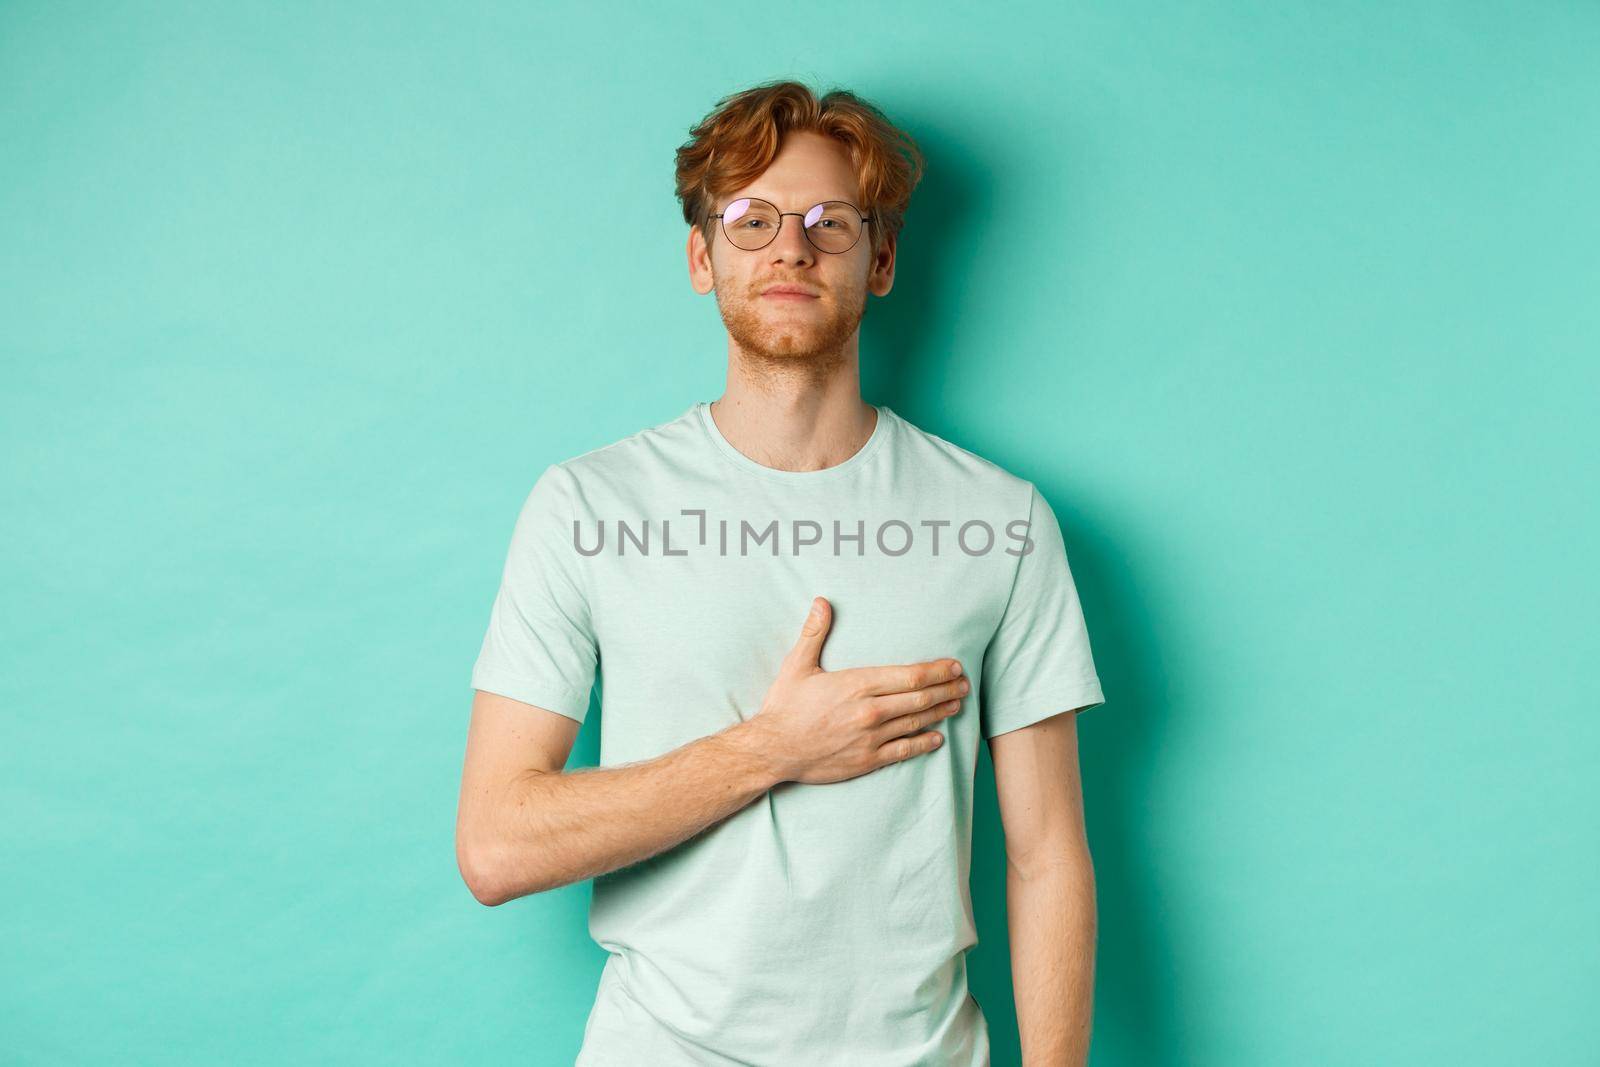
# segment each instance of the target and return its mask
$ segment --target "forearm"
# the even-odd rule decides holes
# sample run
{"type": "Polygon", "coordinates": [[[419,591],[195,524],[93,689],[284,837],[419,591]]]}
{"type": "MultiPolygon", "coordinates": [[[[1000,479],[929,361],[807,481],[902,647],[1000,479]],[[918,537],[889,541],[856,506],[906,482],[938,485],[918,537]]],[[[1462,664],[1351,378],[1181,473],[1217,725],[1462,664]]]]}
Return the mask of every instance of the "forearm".
{"type": "Polygon", "coordinates": [[[611,767],[555,772],[530,771],[510,782],[503,795],[484,802],[472,845],[479,900],[494,904],[590,878],[633,864],[681,843],[754,801],[778,783],[779,777],[745,721],[652,759],[611,767]]]}
{"type": "Polygon", "coordinates": [[[1080,1067],[1087,1063],[1092,1017],[1097,922],[1095,885],[1091,860],[1086,851],[1028,867],[1007,863],[1007,913],[1017,1014],[1024,1067],[1080,1067]]]}

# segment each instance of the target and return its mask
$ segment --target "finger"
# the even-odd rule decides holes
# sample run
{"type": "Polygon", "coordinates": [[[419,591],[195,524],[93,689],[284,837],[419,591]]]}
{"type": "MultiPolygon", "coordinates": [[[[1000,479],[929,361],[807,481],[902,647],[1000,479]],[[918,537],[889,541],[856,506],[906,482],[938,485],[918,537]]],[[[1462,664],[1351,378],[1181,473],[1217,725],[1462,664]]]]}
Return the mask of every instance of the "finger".
{"type": "Polygon", "coordinates": [[[792,669],[820,669],[820,654],[831,624],[831,606],[827,599],[819,596],[813,599],[810,611],[802,627],[801,634],[785,658],[785,665],[792,669]]]}
{"type": "Polygon", "coordinates": [[[963,701],[958,698],[948,700],[925,709],[892,718],[881,724],[873,738],[881,744],[902,736],[915,734],[934,723],[947,719],[960,711],[963,701]]]}
{"type": "Polygon", "coordinates": [[[942,744],[944,736],[932,730],[907,737],[901,737],[886,743],[877,750],[881,766],[905,760],[917,755],[932,751],[942,744]]]}
{"type": "Polygon", "coordinates": [[[868,702],[881,720],[904,714],[909,711],[921,711],[948,700],[966,696],[971,687],[965,678],[956,678],[946,682],[942,682],[906,693],[890,693],[872,698],[868,702]]]}
{"type": "Polygon", "coordinates": [[[851,669],[857,677],[853,679],[861,696],[873,696],[913,691],[959,677],[963,671],[958,660],[942,659],[913,664],[858,668],[851,669]]]}

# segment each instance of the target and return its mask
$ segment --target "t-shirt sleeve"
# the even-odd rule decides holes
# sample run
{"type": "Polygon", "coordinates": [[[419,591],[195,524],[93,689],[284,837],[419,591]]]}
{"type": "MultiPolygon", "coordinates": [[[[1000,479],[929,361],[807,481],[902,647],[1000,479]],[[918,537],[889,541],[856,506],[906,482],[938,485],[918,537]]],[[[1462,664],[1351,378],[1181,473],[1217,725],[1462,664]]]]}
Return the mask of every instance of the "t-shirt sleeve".
{"type": "Polygon", "coordinates": [[[1027,535],[1033,546],[1018,558],[1009,600],[984,656],[980,688],[980,722],[985,739],[1021,728],[1062,712],[1087,710],[1105,702],[1092,654],[1090,640],[1056,516],[1032,483],[1027,535]]]}
{"type": "Polygon", "coordinates": [[[573,534],[576,494],[572,474],[557,464],[546,468],[529,493],[515,523],[498,591],[492,605],[487,630],[471,673],[471,687],[534,705],[582,722],[586,716],[596,672],[598,649],[573,534]]]}

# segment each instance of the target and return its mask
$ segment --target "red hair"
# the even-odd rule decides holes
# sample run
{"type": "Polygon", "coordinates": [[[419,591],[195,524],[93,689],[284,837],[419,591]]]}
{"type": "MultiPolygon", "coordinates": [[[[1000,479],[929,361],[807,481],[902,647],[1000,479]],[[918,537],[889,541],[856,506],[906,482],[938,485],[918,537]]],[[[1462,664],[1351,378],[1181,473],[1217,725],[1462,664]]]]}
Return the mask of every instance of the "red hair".
{"type": "Polygon", "coordinates": [[[743,187],[765,171],[778,154],[783,137],[790,132],[812,132],[833,138],[845,147],[856,170],[862,211],[872,217],[872,252],[880,251],[885,239],[899,234],[911,196],[924,171],[924,159],[912,136],[894,126],[879,109],[846,90],[834,88],[819,99],[808,86],[790,79],[765,83],[720,99],[713,110],[690,131],[692,137],[676,150],[675,187],[687,224],[700,227],[708,243],[714,238],[715,220],[709,218],[718,194],[743,187]]]}

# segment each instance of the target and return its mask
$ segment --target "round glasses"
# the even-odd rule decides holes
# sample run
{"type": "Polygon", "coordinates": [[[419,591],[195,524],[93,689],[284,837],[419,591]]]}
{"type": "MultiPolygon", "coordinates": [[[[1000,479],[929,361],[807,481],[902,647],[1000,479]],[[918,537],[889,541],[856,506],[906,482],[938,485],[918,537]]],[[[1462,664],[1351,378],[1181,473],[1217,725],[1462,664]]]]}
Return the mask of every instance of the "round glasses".
{"type": "Polygon", "coordinates": [[[729,242],[740,249],[754,251],[767,246],[774,240],[786,215],[802,217],[803,231],[809,242],[820,251],[833,254],[846,252],[855,246],[871,217],[862,215],[854,205],[844,201],[828,201],[814,205],[806,212],[780,212],[776,206],[765,200],[747,197],[731,201],[722,212],[709,216],[721,220],[722,228],[729,242]]]}

